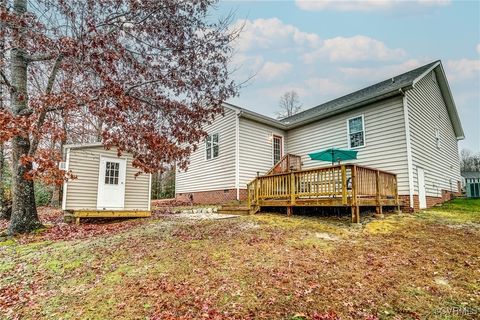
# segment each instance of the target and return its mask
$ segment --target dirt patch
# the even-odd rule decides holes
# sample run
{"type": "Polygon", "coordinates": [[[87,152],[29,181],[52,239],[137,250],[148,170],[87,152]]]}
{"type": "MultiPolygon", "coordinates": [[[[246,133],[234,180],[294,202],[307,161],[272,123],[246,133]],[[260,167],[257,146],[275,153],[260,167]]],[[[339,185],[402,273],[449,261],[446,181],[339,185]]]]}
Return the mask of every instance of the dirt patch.
{"type": "Polygon", "coordinates": [[[128,225],[129,221],[118,222],[128,228],[71,240],[41,241],[23,244],[14,239],[0,244],[0,313],[8,318],[37,319],[139,319],[423,319],[436,319],[438,313],[459,310],[479,311],[463,317],[450,313],[442,317],[447,319],[473,318],[480,313],[480,281],[477,276],[480,265],[480,231],[463,222],[461,227],[450,227],[461,224],[428,212],[422,215],[388,215],[379,222],[370,221],[356,229],[336,219],[258,215],[219,220],[178,218],[173,214],[145,220],[134,226],[128,225]]]}

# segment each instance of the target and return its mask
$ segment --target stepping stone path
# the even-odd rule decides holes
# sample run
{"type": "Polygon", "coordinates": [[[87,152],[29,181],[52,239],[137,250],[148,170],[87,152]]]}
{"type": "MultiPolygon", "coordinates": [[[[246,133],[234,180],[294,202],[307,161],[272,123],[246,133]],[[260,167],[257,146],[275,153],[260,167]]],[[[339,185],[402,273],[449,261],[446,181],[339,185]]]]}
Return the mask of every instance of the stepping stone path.
{"type": "Polygon", "coordinates": [[[196,220],[213,220],[230,219],[239,217],[239,215],[227,214],[218,214],[218,207],[210,207],[208,208],[203,208],[191,209],[183,210],[178,213],[174,215],[174,217],[181,218],[196,220]]]}

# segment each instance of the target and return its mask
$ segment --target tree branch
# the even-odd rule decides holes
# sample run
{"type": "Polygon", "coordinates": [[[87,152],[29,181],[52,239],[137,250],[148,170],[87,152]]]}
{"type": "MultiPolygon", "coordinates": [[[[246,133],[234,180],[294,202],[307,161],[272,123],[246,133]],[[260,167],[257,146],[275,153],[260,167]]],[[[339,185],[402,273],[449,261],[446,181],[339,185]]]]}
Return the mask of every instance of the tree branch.
{"type": "Polygon", "coordinates": [[[37,55],[25,55],[24,58],[29,62],[33,62],[46,61],[51,60],[55,58],[55,55],[51,54],[41,54],[37,55]]]}
{"type": "MultiPolygon", "coordinates": [[[[50,94],[53,88],[53,85],[55,81],[56,77],[58,73],[59,67],[63,58],[61,53],[56,59],[48,80],[46,90],[46,94],[50,94]]],[[[47,113],[50,111],[46,107],[40,114],[36,126],[36,130],[40,130],[44,123],[46,118],[47,113]]],[[[35,153],[38,147],[40,140],[38,133],[33,139],[30,147],[29,154],[31,157],[35,153]]]]}
{"type": "Polygon", "coordinates": [[[1,83],[7,86],[14,92],[16,91],[16,89],[10,82],[6,76],[3,71],[0,70],[0,75],[3,81],[1,83]]]}
{"type": "Polygon", "coordinates": [[[63,59],[63,55],[61,53],[57,58],[55,62],[51,72],[47,83],[46,92],[48,94],[50,94],[52,90],[53,86],[54,83],[61,63],[63,59]]]}

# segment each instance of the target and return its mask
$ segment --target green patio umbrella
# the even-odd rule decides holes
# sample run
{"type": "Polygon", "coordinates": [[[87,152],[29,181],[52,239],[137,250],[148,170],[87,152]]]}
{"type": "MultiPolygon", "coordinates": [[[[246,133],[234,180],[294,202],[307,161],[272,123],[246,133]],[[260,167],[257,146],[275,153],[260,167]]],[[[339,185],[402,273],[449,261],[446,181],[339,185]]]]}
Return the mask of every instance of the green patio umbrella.
{"type": "Polygon", "coordinates": [[[332,165],[337,161],[352,160],[357,159],[357,151],[353,150],[349,150],[334,148],[330,148],[325,150],[309,154],[310,158],[314,160],[328,161],[332,163],[332,165]]]}

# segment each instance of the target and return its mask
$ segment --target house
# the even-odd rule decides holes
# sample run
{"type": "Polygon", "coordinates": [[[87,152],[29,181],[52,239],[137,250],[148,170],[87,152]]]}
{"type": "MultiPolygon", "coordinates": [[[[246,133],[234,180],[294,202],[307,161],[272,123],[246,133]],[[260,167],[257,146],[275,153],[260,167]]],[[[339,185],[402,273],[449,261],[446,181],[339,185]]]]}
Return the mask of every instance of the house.
{"type": "Polygon", "coordinates": [[[106,150],[101,143],[91,143],[93,144],[69,145],[64,146],[66,157],[64,169],[71,172],[76,178],[65,182],[63,188],[62,210],[73,213],[78,222],[80,218],[93,217],[145,217],[150,216],[151,189],[151,175],[142,173],[138,175],[139,170],[132,166],[132,155],[127,153],[123,154],[119,157],[116,150],[106,150]]]}
{"type": "Polygon", "coordinates": [[[281,120],[280,121],[228,103],[224,103],[224,114],[216,119],[212,124],[205,127],[208,137],[190,157],[190,164],[187,171],[178,171],[176,177],[176,196],[181,199],[189,199],[196,203],[222,203],[234,200],[243,200],[247,198],[247,186],[258,174],[263,175],[287,153],[301,156],[304,169],[330,166],[330,163],[309,160],[307,154],[332,147],[356,149],[359,157],[350,163],[376,168],[396,174],[398,181],[398,195],[405,209],[416,210],[428,207],[445,200],[459,192],[461,178],[457,140],[464,139],[464,133],[441,61],[436,61],[281,120]]]}
{"type": "Polygon", "coordinates": [[[463,179],[463,184],[465,187],[465,191],[467,198],[480,198],[480,172],[476,171],[477,172],[473,171],[474,172],[462,172],[461,175],[463,179]]]}

